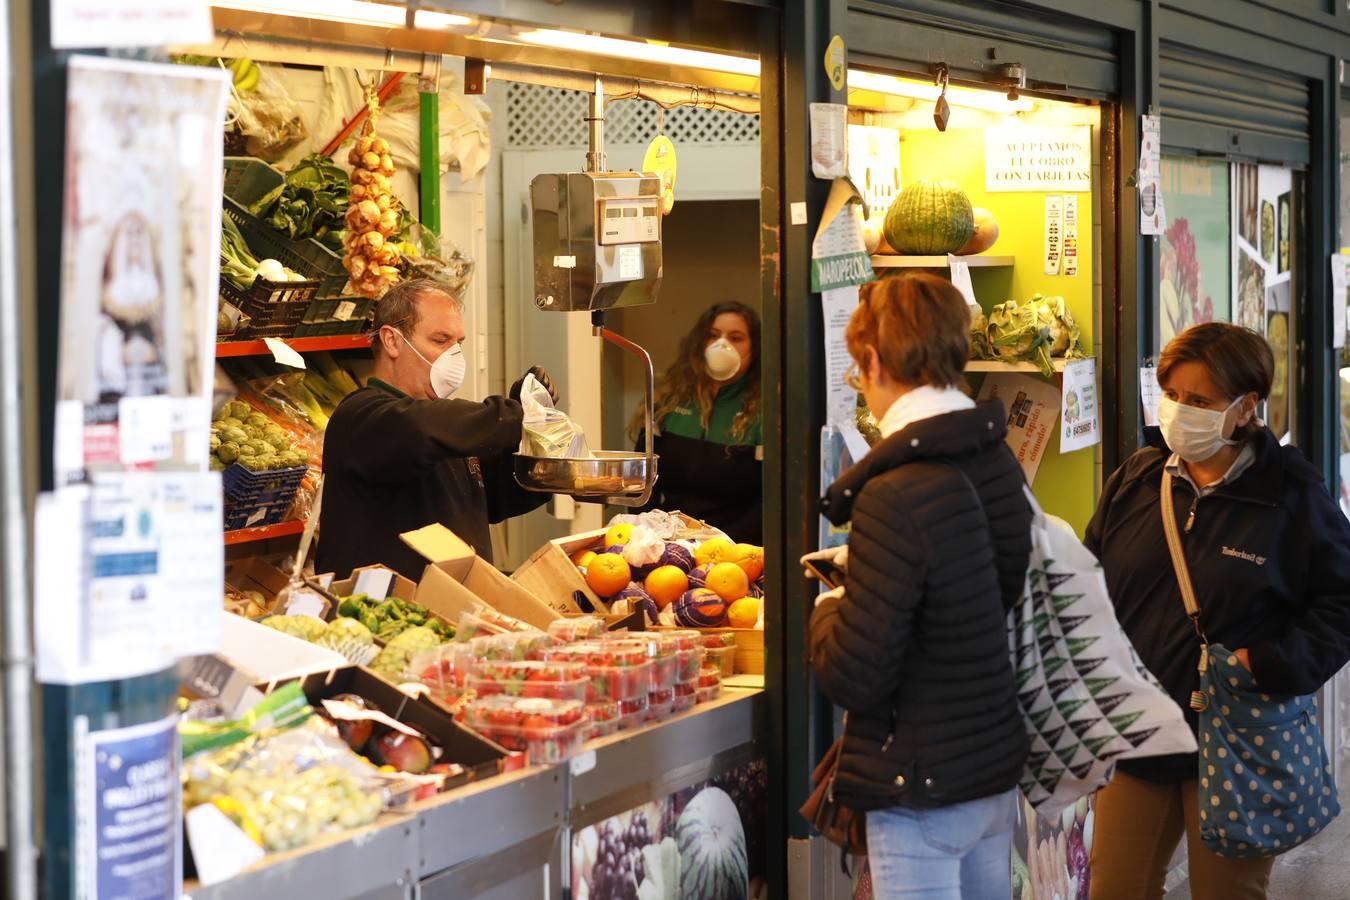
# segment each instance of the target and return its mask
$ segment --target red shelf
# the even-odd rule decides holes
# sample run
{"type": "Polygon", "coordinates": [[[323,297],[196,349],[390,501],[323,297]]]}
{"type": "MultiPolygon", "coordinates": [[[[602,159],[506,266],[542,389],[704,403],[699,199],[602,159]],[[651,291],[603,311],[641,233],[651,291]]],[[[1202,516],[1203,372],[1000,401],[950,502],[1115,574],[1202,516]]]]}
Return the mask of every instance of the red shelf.
{"type": "MultiPolygon", "coordinates": [[[[362,349],[370,346],[369,337],[363,334],[311,337],[295,337],[281,339],[288,345],[299,353],[350,349],[362,349]]],[[[271,356],[271,351],[263,340],[254,341],[222,341],[216,343],[216,358],[223,358],[253,356],[271,356]]]]}
{"type": "Polygon", "coordinates": [[[305,520],[291,520],[272,525],[228,531],[224,533],[224,544],[229,545],[246,543],[276,538],[298,535],[305,529],[305,520]]]}

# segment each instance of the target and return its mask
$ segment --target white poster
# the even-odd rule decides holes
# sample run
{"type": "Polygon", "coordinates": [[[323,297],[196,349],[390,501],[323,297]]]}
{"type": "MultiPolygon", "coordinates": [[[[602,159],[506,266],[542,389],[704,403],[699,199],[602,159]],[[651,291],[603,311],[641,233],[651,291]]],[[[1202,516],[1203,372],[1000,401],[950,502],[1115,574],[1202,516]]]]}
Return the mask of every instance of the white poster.
{"type": "Polygon", "coordinates": [[[874,279],[874,271],[863,241],[860,216],[855,213],[861,199],[847,178],[837,178],[832,185],[812,247],[811,289],[816,292],[865,283],[874,279]]]}
{"type": "Polygon", "coordinates": [[[810,103],[812,169],[815,176],[824,180],[847,176],[847,106],[842,104],[822,103],[810,103]]]}
{"type": "Polygon", "coordinates": [[[56,435],[59,485],[83,480],[86,470],[205,467],[202,456],[188,449],[189,442],[204,441],[208,430],[214,354],[223,171],[220,129],[229,88],[229,74],[216,68],[76,56],[70,59],[66,117],[69,124],[66,171],[58,401],[82,416],[60,415],[56,435]],[[123,414],[136,421],[125,436],[120,425],[123,414]]]}
{"type": "Polygon", "coordinates": [[[1101,440],[1095,366],[1095,359],[1070,360],[1065,365],[1061,398],[1061,419],[1060,453],[1068,453],[1098,444],[1101,440]]]}
{"type": "Polygon", "coordinates": [[[181,657],[213,652],[219,648],[223,589],[224,548],[221,539],[221,493],[219,472],[96,472],[90,484],[67,487],[39,496],[35,516],[35,639],[39,682],[73,684],[133,677],[167,669],[181,657]]]}
{"type": "Polygon", "coordinates": [[[1162,392],[1157,376],[1157,370],[1152,366],[1140,367],[1139,379],[1142,414],[1145,425],[1155,427],[1159,425],[1158,414],[1158,407],[1162,392]]]}
{"type": "Polygon", "coordinates": [[[1049,445],[1059,415],[1060,393],[1056,385],[1043,379],[1029,375],[1000,373],[988,375],[985,379],[978,400],[982,401],[993,398],[1001,398],[1008,415],[1008,430],[1006,442],[1013,451],[1023,469],[1028,484],[1034,485],[1036,473],[1049,445]]]}
{"type": "Polygon", "coordinates": [[[1060,275],[1064,250],[1063,238],[1064,216],[1064,197],[1060,195],[1047,195],[1044,199],[1044,275],[1060,275]]]}
{"type": "Polygon", "coordinates": [[[1091,190],[1092,142],[1090,125],[1040,127],[1018,126],[985,129],[986,192],[1087,192],[1091,190]]]}
{"type": "Polygon", "coordinates": [[[1331,302],[1333,314],[1332,335],[1332,347],[1341,348],[1345,346],[1347,322],[1346,308],[1347,302],[1347,282],[1346,257],[1338,253],[1330,256],[1331,272],[1331,302]]]}
{"type": "Polygon", "coordinates": [[[1064,200],[1063,238],[1064,248],[1063,275],[1067,277],[1077,276],[1079,260],[1079,240],[1078,199],[1076,195],[1067,195],[1064,200]]]}
{"type": "Polygon", "coordinates": [[[859,291],[857,285],[825,290],[821,296],[824,321],[825,376],[826,380],[827,422],[841,427],[853,423],[858,394],[846,384],[845,377],[853,362],[845,342],[845,332],[851,315],[858,305],[859,291]]]}
{"type": "Polygon", "coordinates": [[[1158,116],[1145,115],[1141,117],[1141,140],[1137,184],[1140,207],[1140,233],[1144,235],[1160,235],[1165,231],[1166,223],[1160,187],[1161,165],[1160,138],[1160,120],[1158,116]]]}
{"type": "Polygon", "coordinates": [[[893,128],[849,124],[847,128],[849,176],[860,193],[868,208],[867,222],[880,226],[892,204],[900,192],[901,181],[899,132],[893,128]]]}
{"type": "Polygon", "coordinates": [[[212,20],[208,0],[52,0],[50,7],[51,42],[54,49],[70,49],[167,46],[173,44],[200,46],[212,40],[212,20]]]}

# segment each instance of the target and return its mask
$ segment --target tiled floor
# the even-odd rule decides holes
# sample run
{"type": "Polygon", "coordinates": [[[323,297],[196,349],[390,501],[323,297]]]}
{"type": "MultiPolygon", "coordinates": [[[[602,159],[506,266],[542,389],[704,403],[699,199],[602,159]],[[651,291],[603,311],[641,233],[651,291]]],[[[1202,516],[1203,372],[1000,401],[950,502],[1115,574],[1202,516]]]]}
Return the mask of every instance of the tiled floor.
{"type": "MultiPolygon", "coordinates": [[[[1321,834],[1306,845],[1279,858],[1273,871],[1268,896],[1271,900],[1350,900],[1350,786],[1343,781],[1340,787],[1342,805],[1345,811],[1321,834]]],[[[1165,900],[1190,900],[1191,894],[1187,882],[1166,893],[1165,900]]]]}

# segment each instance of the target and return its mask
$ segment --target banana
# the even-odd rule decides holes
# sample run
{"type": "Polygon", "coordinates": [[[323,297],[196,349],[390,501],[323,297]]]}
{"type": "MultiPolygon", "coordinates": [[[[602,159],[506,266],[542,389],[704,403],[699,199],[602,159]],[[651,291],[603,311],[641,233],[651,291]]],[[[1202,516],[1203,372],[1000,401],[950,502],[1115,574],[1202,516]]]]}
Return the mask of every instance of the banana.
{"type": "Polygon", "coordinates": [[[232,73],[234,88],[240,92],[248,92],[256,89],[260,76],[260,68],[252,59],[239,58],[231,61],[229,67],[232,73]]]}

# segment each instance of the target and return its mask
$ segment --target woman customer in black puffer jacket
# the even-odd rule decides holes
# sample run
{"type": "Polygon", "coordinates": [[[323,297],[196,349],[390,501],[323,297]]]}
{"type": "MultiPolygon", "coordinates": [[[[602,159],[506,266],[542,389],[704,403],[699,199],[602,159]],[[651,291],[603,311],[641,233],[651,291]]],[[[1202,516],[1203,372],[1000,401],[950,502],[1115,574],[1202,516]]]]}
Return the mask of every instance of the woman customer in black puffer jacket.
{"type": "Polygon", "coordinates": [[[849,377],[878,419],[883,440],[829,489],[824,512],[835,523],[853,522],[846,555],[846,587],[821,599],[811,620],[811,661],[824,692],[848,713],[834,796],[847,807],[866,813],[869,860],[877,900],[911,896],[1005,900],[1010,894],[1009,851],[1015,819],[1016,786],[1029,746],[1016,698],[1006,632],[1006,611],[1020,595],[1029,559],[1031,511],[1024,495],[1022,470],[1005,443],[1006,415],[999,400],[975,405],[961,388],[968,351],[969,312],[961,295],[945,280],[920,274],[866,284],[845,336],[857,370],[849,377]]]}

